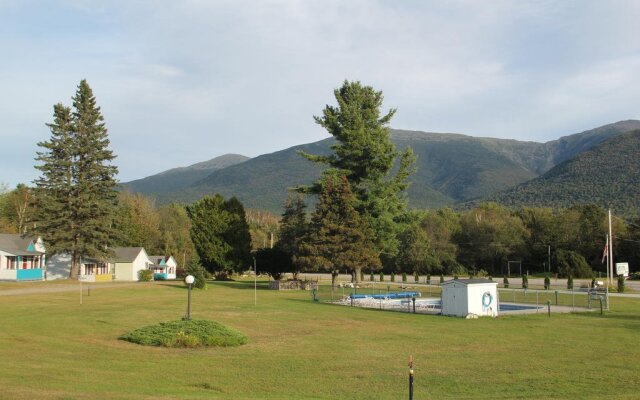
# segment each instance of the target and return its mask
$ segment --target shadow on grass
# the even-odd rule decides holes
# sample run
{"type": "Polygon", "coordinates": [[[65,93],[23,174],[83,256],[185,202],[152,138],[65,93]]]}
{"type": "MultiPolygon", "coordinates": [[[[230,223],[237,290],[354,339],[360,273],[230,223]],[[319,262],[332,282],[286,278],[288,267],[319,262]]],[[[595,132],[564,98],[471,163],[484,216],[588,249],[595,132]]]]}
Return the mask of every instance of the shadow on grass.
{"type": "MultiPolygon", "coordinates": [[[[254,290],[254,282],[250,281],[216,281],[215,280],[206,282],[210,285],[215,286],[220,286],[233,289],[242,290],[254,290]]],[[[260,281],[257,284],[257,290],[269,290],[268,286],[268,282],[260,281]]]]}

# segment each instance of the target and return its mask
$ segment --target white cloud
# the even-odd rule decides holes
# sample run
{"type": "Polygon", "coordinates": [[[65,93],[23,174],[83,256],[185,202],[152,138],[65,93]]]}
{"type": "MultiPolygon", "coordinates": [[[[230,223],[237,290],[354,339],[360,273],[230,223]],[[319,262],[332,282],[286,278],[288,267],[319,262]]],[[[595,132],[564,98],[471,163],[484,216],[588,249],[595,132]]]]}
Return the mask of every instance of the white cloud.
{"type": "Polygon", "coordinates": [[[4,55],[0,73],[0,83],[5,95],[0,97],[0,115],[6,128],[0,131],[0,139],[23,138],[27,153],[0,159],[0,180],[15,183],[32,179],[35,142],[49,136],[43,124],[49,120],[53,103],[69,101],[79,80],[87,77],[105,114],[123,180],[139,178],[177,165],[186,165],[230,152],[254,156],[327,136],[311,119],[328,103],[333,103],[332,90],[345,79],[359,80],[385,92],[386,106],[399,108],[392,125],[401,128],[537,140],[547,140],[621,119],[640,117],[632,101],[640,85],[637,73],[640,38],[636,22],[640,16],[640,3],[587,1],[533,2],[317,1],[200,1],[96,2],[75,1],[55,3],[0,3],[0,50],[4,55]],[[137,160],[135,154],[140,151],[170,156],[137,160]]]}

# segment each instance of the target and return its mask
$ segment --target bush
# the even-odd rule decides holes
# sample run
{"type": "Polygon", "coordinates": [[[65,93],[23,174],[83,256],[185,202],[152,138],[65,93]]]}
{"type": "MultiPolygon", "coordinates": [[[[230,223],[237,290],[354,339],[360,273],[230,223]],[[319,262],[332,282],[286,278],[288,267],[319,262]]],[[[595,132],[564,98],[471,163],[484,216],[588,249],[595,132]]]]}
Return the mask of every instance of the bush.
{"type": "Polygon", "coordinates": [[[418,272],[415,272],[414,275],[414,279],[415,283],[419,283],[419,276],[418,272]]]}
{"type": "Polygon", "coordinates": [[[374,279],[374,275],[372,271],[370,274],[370,281],[372,281],[373,283],[374,279]]]}
{"type": "Polygon", "coordinates": [[[567,277],[570,275],[580,278],[590,278],[593,276],[593,272],[591,268],[584,257],[576,252],[563,250],[558,249],[555,255],[560,277],[567,277]]]}
{"type": "Polygon", "coordinates": [[[138,280],[141,282],[148,282],[153,280],[153,271],[148,269],[146,269],[138,271],[138,280]]]}
{"type": "Polygon", "coordinates": [[[384,281],[384,272],[381,271],[379,275],[379,281],[382,282],[384,281]]]}
{"type": "Polygon", "coordinates": [[[431,275],[429,274],[427,274],[427,276],[426,280],[427,284],[431,284],[431,275]]]}
{"type": "Polygon", "coordinates": [[[444,276],[442,273],[440,276],[440,283],[441,285],[444,281],[444,276]]]}
{"type": "Polygon", "coordinates": [[[404,271],[402,274],[402,282],[407,282],[407,275],[404,271]]]}
{"type": "Polygon", "coordinates": [[[188,262],[186,269],[187,274],[194,276],[195,279],[192,287],[200,289],[206,289],[206,281],[204,268],[198,260],[192,260],[188,262]]]}
{"type": "Polygon", "coordinates": [[[568,290],[572,290],[574,286],[573,278],[570,274],[567,279],[567,288],[568,290]]]}
{"type": "Polygon", "coordinates": [[[504,277],[503,280],[503,284],[505,288],[509,288],[509,281],[507,277],[504,277]]]}
{"type": "Polygon", "coordinates": [[[550,278],[547,274],[544,279],[544,288],[545,290],[549,290],[550,288],[550,278]]]}
{"type": "Polygon", "coordinates": [[[119,339],[147,346],[180,347],[221,346],[225,347],[230,346],[237,346],[247,343],[247,337],[241,333],[216,322],[205,320],[179,320],[141,328],[127,334],[120,336],[119,339]]]}
{"type": "Polygon", "coordinates": [[[618,293],[624,293],[625,289],[625,279],[623,275],[618,275],[617,288],[618,293]]]}
{"type": "Polygon", "coordinates": [[[527,275],[523,275],[522,278],[522,287],[523,289],[527,289],[528,287],[528,277],[527,275]]]}
{"type": "Polygon", "coordinates": [[[390,280],[391,282],[395,282],[395,274],[393,271],[391,274],[390,280]]]}

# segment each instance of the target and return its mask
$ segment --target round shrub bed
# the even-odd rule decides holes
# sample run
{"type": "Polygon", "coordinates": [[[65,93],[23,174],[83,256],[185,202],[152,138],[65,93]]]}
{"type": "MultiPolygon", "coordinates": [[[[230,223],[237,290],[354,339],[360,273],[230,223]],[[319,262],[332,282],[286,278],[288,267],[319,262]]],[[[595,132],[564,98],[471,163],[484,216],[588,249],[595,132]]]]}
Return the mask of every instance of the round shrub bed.
{"type": "Polygon", "coordinates": [[[238,346],[247,343],[247,337],[241,333],[216,322],[207,320],[178,320],[140,328],[121,336],[119,339],[128,341],[142,345],[172,347],[176,348],[185,347],[216,346],[238,346]]]}

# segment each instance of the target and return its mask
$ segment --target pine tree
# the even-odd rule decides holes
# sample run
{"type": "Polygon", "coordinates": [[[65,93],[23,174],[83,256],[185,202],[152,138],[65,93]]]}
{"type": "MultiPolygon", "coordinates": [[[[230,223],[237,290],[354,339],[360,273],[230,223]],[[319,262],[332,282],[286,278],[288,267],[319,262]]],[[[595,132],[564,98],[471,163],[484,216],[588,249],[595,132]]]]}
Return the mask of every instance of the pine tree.
{"type": "Polygon", "coordinates": [[[375,269],[379,268],[381,263],[370,237],[370,230],[353,206],[355,200],[346,176],[339,176],[326,173],[323,179],[318,203],[312,216],[308,234],[302,244],[300,262],[311,270],[332,271],[346,269],[350,271],[355,280],[363,266],[375,269]]]}
{"type": "MultiPolygon", "coordinates": [[[[398,252],[399,218],[406,209],[406,196],[403,191],[408,187],[407,179],[412,172],[415,158],[410,147],[400,155],[390,139],[388,125],[396,110],[392,109],[381,116],[383,96],[381,92],[357,82],[345,81],[341,88],[334,90],[338,107],[326,105],[322,117],[314,117],[315,121],[336,138],[336,142],[332,147],[334,153],[327,156],[301,153],[307,160],[327,165],[332,171],[338,171],[346,176],[357,201],[355,206],[361,216],[365,216],[369,225],[373,229],[375,243],[378,250],[385,258],[390,259],[398,252]],[[399,167],[395,175],[390,174],[397,160],[399,167]]],[[[299,191],[318,194],[320,190],[320,181],[311,187],[300,187],[299,191]]]]}
{"type": "Polygon", "coordinates": [[[48,125],[52,134],[50,141],[37,144],[45,150],[38,153],[37,161],[43,163],[35,167],[42,172],[42,176],[35,181],[38,207],[35,231],[45,237],[50,252],[68,252],[72,255],[71,278],[76,278],[79,273],[79,262],[82,257],[99,258],[104,259],[110,255],[110,248],[117,236],[113,221],[117,195],[115,177],[118,169],[110,163],[116,158],[109,148],[109,141],[104,121],[92,91],[86,80],[81,80],[73,100],[73,111],[61,104],[54,105],[54,122],[48,125]]]}

